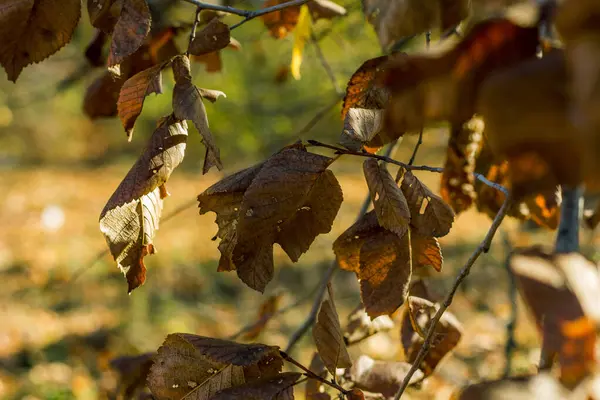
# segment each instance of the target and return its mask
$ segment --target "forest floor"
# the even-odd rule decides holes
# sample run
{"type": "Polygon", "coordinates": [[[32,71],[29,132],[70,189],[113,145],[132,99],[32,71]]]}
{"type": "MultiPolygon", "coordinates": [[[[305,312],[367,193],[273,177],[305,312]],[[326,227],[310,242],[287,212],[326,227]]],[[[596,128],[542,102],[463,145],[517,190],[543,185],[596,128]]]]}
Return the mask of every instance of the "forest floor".
{"type": "MultiPolygon", "coordinates": [[[[316,286],[332,257],[331,244],[354,220],[367,191],[358,163],[341,163],[332,167],[343,188],[345,200],[330,234],[319,236],[310,251],[295,265],[275,246],[276,275],[264,296],[245,287],[233,273],[216,273],[217,243],[210,241],[216,232],[213,213],[200,216],[194,203],[160,226],[155,242],[158,253],[146,259],[148,274],[146,284],[128,296],[126,283],[107,253],[91,265],[106,246],[97,224],[100,210],[126,171],[126,166],[80,170],[50,168],[0,171],[0,320],[0,399],[87,399],[106,398],[115,387],[116,379],[108,364],[113,357],[157,350],[168,333],[183,332],[226,338],[256,319],[257,311],[267,295],[282,293],[281,307],[306,297],[302,304],[275,318],[257,340],[264,343],[285,347],[290,336],[308,313],[313,299],[305,296],[316,286]],[[74,282],[72,277],[85,270],[74,282]]],[[[506,324],[511,315],[507,275],[504,265],[506,253],[505,238],[515,245],[552,244],[552,232],[540,231],[532,234],[520,232],[516,221],[507,221],[488,254],[481,257],[449,310],[463,323],[463,337],[456,350],[444,360],[433,377],[427,380],[419,390],[409,390],[410,398],[446,399],[459,387],[470,382],[501,377],[505,365],[506,324]]],[[[489,218],[470,210],[458,217],[450,234],[440,240],[445,261],[443,271],[430,279],[433,292],[442,297],[453,282],[453,277],[485,234],[490,224],[489,218]]],[[[538,356],[539,337],[523,305],[519,300],[516,338],[518,345],[513,357],[511,376],[534,371],[538,356]]],[[[172,196],[166,200],[163,218],[181,207],[194,202],[195,196],[219,178],[215,172],[203,177],[182,172],[174,174],[168,185],[172,196]]],[[[353,358],[365,353],[376,359],[403,359],[397,328],[389,333],[379,334],[351,348],[353,358]]],[[[342,272],[335,274],[333,285],[342,322],[360,300],[357,282],[353,274],[342,272]]],[[[295,351],[298,359],[308,364],[314,348],[310,332],[295,351]]],[[[436,191],[439,185],[439,175],[425,173],[418,175],[436,191]]]]}

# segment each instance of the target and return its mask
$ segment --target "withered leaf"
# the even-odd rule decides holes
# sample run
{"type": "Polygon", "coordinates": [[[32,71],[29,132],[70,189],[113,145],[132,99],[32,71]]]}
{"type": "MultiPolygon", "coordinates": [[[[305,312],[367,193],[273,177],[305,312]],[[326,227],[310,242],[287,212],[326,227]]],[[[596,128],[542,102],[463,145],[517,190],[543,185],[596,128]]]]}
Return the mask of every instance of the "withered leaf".
{"type": "Polygon", "coordinates": [[[348,82],[342,108],[342,117],[344,121],[351,108],[373,109],[384,109],[388,100],[389,94],[389,90],[383,87],[377,85],[375,79],[376,75],[384,64],[388,60],[388,56],[382,56],[365,61],[354,73],[348,82]]]}
{"type": "MultiPolygon", "coordinates": [[[[436,312],[439,307],[427,300],[410,296],[402,318],[401,339],[407,362],[412,363],[414,362],[424,342],[420,333],[426,333],[430,327],[431,321],[436,312]],[[415,331],[412,321],[416,323],[420,332],[415,331]]],[[[462,335],[462,326],[452,314],[446,311],[436,326],[430,349],[419,367],[424,373],[424,376],[430,376],[444,356],[450,352],[458,343],[462,335]]]]}
{"type": "Polygon", "coordinates": [[[126,81],[121,88],[117,104],[118,113],[124,128],[127,133],[128,138],[132,137],[134,125],[137,118],[142,112],[143,103],[146,97],[152,93],[161,94],[162,90],[161,70],[165,67],[165,64],[158,64],[135,75],[126,81]]]}
{"type": "Polygon", "coordinates": [[[136,356],[127,356],[121,357],[111,360],[110,364],[112,368],[119,372],[119,382],[117,390],[123,398],[128,399],[133,398],[136,392],[146,387],[146,380],[153,362],[154,353],[147,353],[136,356]]]}
{"type": "Polygon", "coordinates": [[[94,119],[102,117],[111,117],[117,115],[117,102],[120,90],[125,80],[121,76],[117,75],[110,71],[104,71],[87,89],[84,98],[83,108],[85,113],[89,118],[94,119]]]}
{"type": "Polygon", "coordinates": [[[411,233],[412,265],[412,272],[420,276],[426,276],[428,271],[432,268],[439,272],[442,268],[443,262],[443,258],[438,240],[434,237],[428,237],[412,232],[411,233]]]}
{"type": "Polygon", "coordinates": [[[481,144],[483,129],[483,123],[480,119],[474,118],[468,122],[459,126],[452,127],[448,144],[446,160],[442,176],[440,193],[442,198],[450,205],[457,214],[467,210],[472,204],[476,196],[474,186],[475,179],[473,174],[475,170],[475,163],[477,154],[481,144]]]}
{"type": "Polygon", "coordinates": [[[512,256],[509,265],[515,274],[521,292],[543,333],[543,346],[546,354],[558,354],[561,371],[561,383],[571,387],[577,384],[593,370],[596,361],[594,348],[596,342],[595,325],[600,319],[600,277],[597,266],[577,253],[554,255],[539,248],[523,249],[512,256]]]}
{"type": "Polygon", "coordinates": [[[390,331],[395,325],[393,320],[388,315],[383,315],[373,319],[369,317],[363,305],[361,303],[348,317],[348,322],[344,332],[344,340],[348,346],[361,341],[380,332],[390,331]]]}
{"type": "Polygon", "coordinates": [[[363,8],[368,21],[373,25],[383,48],[389,48],[397,41],[405,37],[425,32],[433,28],[444,31],[456,25],[468,15],[470,2],[466,0],[455,1],[451,0],[430,0],[426,1],[416,0],[362,0],[363,8]]]}
{"type": "Polygon", "coordinates": [[[114,28],[108,59],[108,65],[113,66],[121,63],[124,59],[132,54],[141,47],[150,31],[151,19],[151,15],[146,0],[124,0],[119,18],[114,28]]]}
{"type": "Polygon", "coordinates": [[[30,64],[40,62],[55,53],[70,41],[81,14],[81,7],[80,0],[5,0],[0,6],[0,63],[4,68],[9,79],[15,83],[23,68],[30,64]]]}
{"type": "Polygon", "coordinates": [[[360,151],[364,143],[370,142],[380,131],[383,125],[383,110],[377,109],[350,108],[347,113],[344,120],[344,129],[338,142],[350,150],[356,151],[360,151]]]}
{"type": "MultiPolygon", "coordinates": [[[[323,383],[315,379],[308,379],[306,383],[305,390],[305,396],[306,400],[330,400],[331,398],[329,394],[325,393],[321,390],[324,386],[323,383]]],[[[314,352],[309,368],[309,370],[322,378],[326,378],[328,373],[324,363],[323,362],[318,353],[314,352]]]]}
{"type": "Polygon", "coordinates": [[[129,292],[145,282],[145,269],[143,257],[154,252],[153,239],[158,226],[162,208],[164,186],[173,171],[183,159],[187,140],[187,125],[183,122],[178,122],[171,116],[160,121],[145,150],[108,201],[100,216],[100,228],[106,239],[113,257],[127,278],[129,292]]]}
{"type": "Polygon", "coordinates": [[[121,10],[119,2],[115,0],[87,0],[87,7],[90,21],[93,26],[108,34],[111,34],[119,18],[119,14],[121,10]]]}
{"type": "Polygon", "coordinates": [[[410,235],[406,233],[401,238],[385,229],[376,234],[368,236],[360,249],[360,267],[357,275],[360,281],[361,297],[368,315],[372,318],[387,314],[391,314],[403,304],[407,296],[412,272],[411,257],[410,235]]]}
{"type": "Polygon", "coordinates": [[[175,86],[173,92],[173,108],[175,117],[181,120],[192,120],[197,129],[202,137],[205,146],[207,150],[203,169],[203,173],[207,173],[215,165],[220,171],[223,167],[220,158],[220,152],[214,141],[209,125],[205,107],[202,100],[202,96],[198,88],[192,84],[190,69],[190,62],[188,56],[178,56],[174,58],[172,66],[175,79],[175,86]]]}
{"type": "Polygon", "coordinates": [[[225,24],[215,17],[199,32],[196,35],[193,41],[191,42],[189,50],[190,54],[198,56],[220,50],[228,46],[230,42],[230,31],[229,26],[225,24]]]}
{"type": "Polygon", "coordinates": [[[210,399],[212,400],[294,400],[293,390],[293,386],[302,375],[301,373],[286,372],[273,377],[266,378],[243,385],[223,390],[210,399]]]}
{"type": "Polygon", "coordinates": [[[217,101],[219,97],[227,97],[225,93],[221,91],[217,90],[201,88],[198,89],[203,99],[210,100],[208,101],[214,102],[213,103],[217,101]]]}
{"type": "MultiPolygon", "coordinates": [[[[350,373],[350,378],[358,388],[375,393],[380,393],[386,398],[395,396],[401,385],[404,379],[411,367],[411,364],[405,362],[383,361],[375,360],[366,355],[361,355],[351,368],[350,373]]],[[[423,378],[423,373],[417,370],[410,380],[411,384],[423,378]]]]}
{"type": "Polygon", "coordinates": [[[337,312],[331,300],[325,299],[322,303],[316,322],[313,328],[313,338],[320,356],[328,371],[335,376],[335,372],[336,368],[346,368],[351,367],[352,363],[345,344],[337,312]]]}
{"type": "Polygon", "coordinates": [[[96,31],[92,39],[86,48],[84,55],[90,64],[95,67],[99,67],[104,65],[105,61],[102,51],[105,44],[108,38],[106,34],[100,30],[96,30],[96,31]]]}
{"type": "Polygon", "coordinates": [[[368,236],[380,234],[379,233],[385,230],[379,226],[374,209],[360,218],[339,237],[333,244],[333,249],[339,265],[342,269],[358,273],[360,265],[360,250],[368,236]]]}
{"type": "Polygon", "coordinates": [[[449,205],[444,202],[440,197],[436,195],[419,180],[413,175],[411,171],[405,171],[401,184],[401,188],[407,201],[411,215],[411,225],[414,229],[416,233],[426,236],[440,237],[445,236],[449,232],[454,220],[454,213],[449,205]]]}
{"type": "MultiPolygon", "coordinates": [[[[280,39],[286,36],[289,32],[293,30],[297,23],[300,11],[300,7],[287,7],[287,8],[262,15],[261,18],[272,36],[277,39],[280,39]]],[[[263,8],[272,7],[285,2],[285,0],[268,0],[263,3],[263,8]]]]}
{"type": "Polygon", "coordinates": [[[395,233],[400,237],[406,234],[409,228],[411,216],[407,202],[402,192],[388,171],[385,166],[380,165],[375,159],[369,158],[364,162],[363,167],[364,173],[379,225],[386,229],[395,233]]]}
{"type": "Polygon", "coordinates": [[[202,353],[202,349],[198,349],[193,342],[194,335],[178,334],[170,334],[158,351],[148,377],[148,385],[154,395],[160,398],[178,400],[189,394],[192,399],[208,399],[217,392],[226,388],[243,384],[245,380],[243,367],[216,361],[207,357],[202,353]]]}

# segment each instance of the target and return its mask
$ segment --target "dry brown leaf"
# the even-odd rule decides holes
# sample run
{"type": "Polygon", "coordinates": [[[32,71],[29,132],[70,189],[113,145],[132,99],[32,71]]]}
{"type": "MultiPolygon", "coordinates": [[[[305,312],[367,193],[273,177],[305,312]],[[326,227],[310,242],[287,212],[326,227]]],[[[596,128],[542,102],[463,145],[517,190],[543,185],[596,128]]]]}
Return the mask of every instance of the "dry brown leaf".
{"type": "Polygon", "coordinates": [[[363,9],[368,21],[373,25],[383,48],[389,48],[396,42],[405,37],[425,32],[432,29],[439,29],[444,31],[457,25],[469,14],[470,1],[466,0],[376,0],[362,0],[363,9]]]}
{"type": "Polygon", "coordinates": [[[413,273],[419,276],[428,276],[428,271],[432,268],[439,272],[442,268],[443,262],[443,258],[438,240],[434,237],[429,237],[420,235],[414,232],[411,232],[412,265],[412,269],[413,273]]]}
{"type": "Polygon", "coordinates": [[[189,50],[190,54],[198,56],[220,50],[228,46],[230,42],[230,33],[229,26],[225,24],[215,17],[199,32],[196,35],[193,41],[191,42],[189,50]]]}
{"type": "Polygon", "coordinates": [[[146,269],[142,258],[154,252],[153,239],[158,226],[162,208],[164,186],[173,171],[183,159],[187,138],[187,125],[183,122],[178,122],[171,116],[160,121],[145,150],[108,201],[100,216],[100,228],[106,239],[113,257],[127,278],[129,292],[144,283],[146,269]]]}
{"type": "MultiPolygon", "coordinates": [[[[351,368],[350,373],[350,379],[358,388],[375,393],[381,393],[385,398],[393,397],[399,389],[404,379],[411,367],[411,364],[405,362],[381,361],[375,360],[366,355],[361,355],[351,368]]],[[[421,380],[423,376],[422,372],[418,370],[411,378],[411,383],[421,380]]]]}
{"type": "Polygon", "coordinates": [[[121,63],[126,57],[131,55],[141,47],[150,31],[151,19],[151,15],[146,0],[124,0],[119,18],[112,33],[112,38],[108,60],[108,65],[113,66],[121,63]]]}
{"type": "MultiPolygon", "coordinates": [[[[318,380],[314,379],[308,379],[305,386],[305,400],[330,400],[331,396],[323,391],[324,386],[322,382],[318,380]]],[[[309,368],[309,370],[322,378],[326,378],[328,373],[324,363],[323,362],[318,353],[314,352],[309,368]]]]}
{"type": "Polygon", "coordinates": [[[352,363],[345,344],[337,312],[331,300],[325,299],[322,303],[316,322],[313,328],[313,338],[320,356],[328,371],[334,376],[336,368],[349,368],[352,363]]]}
{"type": "Polygon", "coordinates": [[[8,79],[15,82],[23,69],[28,65],[42,61],[59,50],[69,42],[77,25],[81,12],[80,0],[4,0],[0,6],[0,63],[5,69],[8,79]]]}
{"type": "Polygon", "coordinates": [[[125,399],[131,399],[139,391],[146,387],[146,380],[153,362],[154,353],[148,353],[136,356],[127,356],[121,357],[111,360],[110,364],[113,369],[119,372],[119,383],[117,389],[118,394],[125,399]]]}
{"type": "Polygon", "coordinates": [[[296,382],[302,375],[300,373],[286,372],[273,377],[266,378],[243,385],[223,390],[210,399],[212,400],[294,400],[293,387],[296,382]]]}
{"type": "Polygon", "coordinates": [[[198,89],[203,99],[209,100],[209,101],[214,103],[215,102],[221,97],[227,97],[225,93],[221,91],[217,90],[201,88],[198,89]]]}
{"type": "Polygon", "coordinates": [[[278,294],[271,296],[261,304],[257,318],[257,322],[242,336],[246,340],[255,340],[261,333],[265,328],[267,324],[277,311],[279,307],[279,303],[283,294],[278,294]]]}
{"type": "Polygon", "coordinates": [[[115,0],[87,0],[87,6],[90,22],[95,28],[97,28],[103,32],[108,34],[112,33],[115,26],[118,20],[121,9],[121,4],[115,0]]]}
{"type": "Polygon", "coordinates": [[[411,216],[407,202],[402,192],[385,166],[380,165],[375,159],[369,158],[364,162],[363,167],[364,173],[376,214],[380,226],[395,233],[400,237],[406,234],[409,228],[411,216]]]}
{"type": "Polygon", "coordinates": [[[289,146],[263,163],[240,172],[214,185],[198,196],[200,212],[213,211],[217,213],[218,237],[222,239],[219,248],[221,252],[220,271],[237,270],[239,277],[249,286],[262,292],[273,275],[272,243],[279,243],[294,263],[309,248],[317,235],[329,232],[342,200],[341,188],[332,173],[326,169],[331,162],[330,158],[307,152],[303,146],[289,146]]]}
{"type": "Polygon", "coordinates": [[[203,173],[207,173],[215,165],[220,171],[223,167],[220,158],[220,152],[214,141],[209,125],[205,107],[202,100],[202,96],[198,88],[192,84],[190,69],[190,62],[188,56],[178,56],[174,58],[172,66],[175,79],[175,86],[173,92],[173,109],[175,117],[181,120],[191,120],[202,137],[205,146],[207,150],[204,162],[203,173]]]}
{"type": "Polygon", "coordinates": [[[446,160],[442,176],[440,193],[442,198],[450,205],[457,214],[467,210],[472,204],[476,196],[474,187],[475,179],[473,174],[475,169],[476,156],[477,156],[481,143],[483,131],[483,121],[477,118],[474,118],[466,123],[451,129],[448,144],[446,160]]]}
{"type": "MultiPolygon", "coordinates": [[[[266,27],[273,38],[280,39],[284,37],[296,27],[300,11],[300,6],[292,6],[273,12],[262,15],[261,18],[266,27]]],[[[312,17],[316,20],[321,18],[326,19],[331,19],[335,17],[344,16],[347,12],[345,8],[329,0],[313,0],[307,4],[312,17]]],[[[286,2],[286,0],[268,0],[263,3],[263,8],[275,6],[286,2]]]]}
{"type": "Polygon", "coordinates": [[[367,213],[343,233],[333,244],[333,250],[336,256],[338,264],[342,269],[358,273],[360,265],[360,250],[368,236],[379,234],[383,229],[379,226],[376,215],[374,210],[367,213]]]}
{"type": "Polygon", "coordinates": [[[96,31],[92,39],[86,48],[84,55],[90,64],[95,67],[99,67],[104,65],[105,59],[103,53],[103,48],[108,39],[107,34],[100,30],[96,30],[96,31]]]}
{"type": "Polygon", "coordinates": [[[383,117],[384,111],[379,109],[350,108],[347,113],[344,122],[344,130],[340,136],[339,143],[345,147],[353,151],[360,151],[365,143],[369,142],[380,132],[383,125],[383,117]]]}
{"type": "Polygon", "coordinates": [[[401,183],[401,188],[407,201],[411,215],[411,225],[416,233],[425,236],[441,237],[447,235],[454,221],[454,213],[449,205],[444,202],[440,197],[436,195],[419,180],[409,171],[405,171],[401,183]]]}
{"type": "Polygon", "coordinates": [[[363,305],[361,303],[348,317],[348,322],[344,332],[344,340],[348,346],[361,341],[380,332],[384,332],[393,329],[395,325],[393,320],[389,316],[385,315],[372,319],[368,315],[363,305]]]}
{"type": "MultiPolygon", "coordinates": [[[[412,363],[414,362],[424,342],[424,338],[420,335],[427,332],[430,326],[433,317],[439,307],[435,305],[428,300],[411,296],[402,318],[401,339],[407,362],[412,363]],[[420,332],[416,331],[412,321],[416,323],[420,332]]],[[[425,377],[431,375],[443,357],[451,351],[458,343],[462,335],[462,326],[452,314],[446,311],[436,326],[430,349],[419,367],[423,372],[425,377]]]]}
{"type": "Polygon", "coordinates": [[[118,114],[129,139],[131,139],[135,122],[138,116],[141,114],[144,101],[147,96],[153,93],[162,94],[162,86],[161,71],[167,65],[163,64],[158,64],[135,75],[127,80],[121,88],[117,104],[118,114]]]}
{"type": "Polygon", "coordinates": [[[85,113],[90,119],[94,119],[102,117],[111,117],[117,115],[117,102],[120,90],[125,80],[122,76],[117,75],[110,71],[104,71],[87,89],[84,98],[83,108],[85,113]]]}

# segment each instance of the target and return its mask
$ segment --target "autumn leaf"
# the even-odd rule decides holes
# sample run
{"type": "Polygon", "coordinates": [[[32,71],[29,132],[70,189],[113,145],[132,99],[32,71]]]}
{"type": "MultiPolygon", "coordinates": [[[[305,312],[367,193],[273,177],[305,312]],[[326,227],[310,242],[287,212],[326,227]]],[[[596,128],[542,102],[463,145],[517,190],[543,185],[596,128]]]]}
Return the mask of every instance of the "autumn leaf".
{"type": "Polygon", "coordinates": [[[146,255],[155,253],[153,241],[159,222],[165,190],[164,186],[173,171],[183,159],[187,140],[187,125],[183,122],[179,122],[172,117],[168,117],[160,121],[145,150],[108,201],[100,216],[100,228],[106,239],[112,255],[127,279],[129,292],[144,283],[146,270],[143,259],[146,255]]]}
{"type": "MultiPolygon", "coordinates": [[[[261,18],[264,24],[269,31],[272,37],[279,39],[283,38],[297,26],[301,10],[301,6],[292,6],[262,15],[261,18]]],[[[346,10],[341,6],[329,0],[311,0],[307,5],[311,15],[314,20],[322,19],[331,19],[335,17],[346,15],[346,10]]],[[[286,0],[266,0],[263,5],[263,9],[279,5],[286,2],[286,0]]]]}
{"type": "Polygon", "coordinates": [[[409,228],[411,216],[407,202],[402,192],[386,168],[387,167],[381,165],[374,159],[369,158],[364,162],[363,167],[364,173],[379,225],[386,229],[395,233],[400,237],[406,234],[409,228]]]}
{"type": "Polygon", "coordinates": [[[286,372],[273,377],[262,379],[254,382],[224,390],[217,393],[211,400],[294,400],[293,390],[293,386],[302,375],[301,373],[286,372]]]}
{"type": "Polygon", "coordinates": [[[345,121],[346,116],[351,108],[378,109],[384,109],[389,96],[389,92],[386,88],[378,86],[375,79],[382,66],[388,61],[388,56],[382,56],[365,61],[354,73],[348,82],[342,108],[342,117],[345,121]]]}
{"type": "Polygon", "coordinates": [[[127,80],[121,88],[117,104],[118,114],[129,139],[131,139],[135,122],[137,118],[141,113],[144,101],[147,96],[153,93],[162,94],[162,84],[161,71],[167,65],[163,64],[158,64],[135,75],[127,80]]]}
{"type": "Polygon", "coordinates": [[[136,356],[127,356],[121,357],[111,360],[110,364],[112,368],[118,371],[119,379],[118,392],[126,399],[132,398],[137,391],[146,387],[146,380],[153,362],[154,353],[148,353],[136,356]]]}
{"type": "Polygon", "coordinates": [[[283,363],[277,347],[258,344],[246,345],[218,339],[180,333],[169,335],[159,349],[148,378],[149,386],[155,396],[168,399],[179,399],[186,395],[191,399],[212,399],[215,394],[229,388],[241,385],[261,379],[279,376],[283,363]]]}
{"type": "Polygon", "coordinates": [[[421,276],[429,274],[423,271],[430,271],[432,268],[439,272],[442,268],[443,263],[443,259],[440,246],[437,238],[420,235],[412,231],[411,233],[412,265],[412,270],[414,274],[421,276]]]}
{"type": "MultiPolygon", "coordinates": [[[[429,328],[433,317],[439,308],[428,300],[410,296],[408,303],[410,305],[406,307],[402,318],[401,339],[407,362],[412,363],[414,362],[424,342],[422,334],[427,332],[429,328]],[[413,322],[417,324],[420,332],[416,331],[413,322]]],[[[436,326],[430,349],[419,367],[424,373],[425,377],[431,375],[439,363],[458,343],[462,335],[462,327],[460,323],[452,314],[446,311],[436,326]]]]}
{"type": "Polygon", "coordinates": [[[107,34],[112,33],[118,20],[121,9],[119,2],[115,0],[87,0],[87,8],[91,25],[107,34]]]}
{"type": "Polygon", "coordinates": [[[120,15],[112,33],[112,38],[108,60],[108,65],[113,66],[121,63],[124,59],[132,54],[141,47],[150,31],[151,19],[151,15],[146,0],[124,0],[120,15]]]}
{"type": "Polygon", "coordinates": [[[346,368],[351,367],[352,363],[345,344],[337,312],[331,300],[325,299],[322,303],[316,322],[313,328],[313,338],[320,356],[328,370],[334,377],[336,368],[346,368]]]}
{"type": "Polygon", "coordinates": [[[94,119],[102,117],[111,117],[117,115],[117,102],[120,90],[125,80],[122,76],[116,75],[112,71],[105,71],[88,87],[84,96],[83,109],[85,113],[90,119],[94,119]]]}
{"type": "Polygon", "coordinates": [[[413,175],[411,171],[405,171],[401,183],[401,189],[404,194],[407,201],[411,216],[411,225],[414,229],[416,233],[426,236],[441,237],[447,235],[454,221],[454,213],[448,204],[445,203],[440,197],[436,195],[419,180],[413,175]]]}
{"type": "Polygon", "coordinates": [[[294,31],[294,42],[292,50],[292,57],[290,65],[290,74],[297,80],[301,79],[300,68],[302,63],[304,47],[306,42],[310,36],[311,28],[311,18],[309,14],[309,9],[307,5],[303,5],[300,10],[296,27],[294,31]]]}
{"type": "Polygon", "coordinates": [[[81,12],[80,0],[5,0],[0,6],[0,63],[5,69],[8,79],[15,82],[23,69],[28,65],[42,61],[59,50],[69,42],[77,25],[81,12]]]}
{"type": "Polygon", "coordinates": [[[462,19],[466,18],[469,13],[470,2],[466,0],[455,1],[445,0],[422,1],[418,0],[362,0],[363,8],[368,21],[373,25],[383,48],[389,48],[397,41],[405,37],[425,32],[432,29],[439,29],[443,31],[458,25],[462,19]]]}
{"type": "Polygon", "coordinates": [[[344,122],[344,130],[340,136],[339,143],[345,147],[353,151],[360,151],[365,143],[370,142],[381,131],[383,124],[383,110],[375,109],[351,108],[347,112],[344,122]]]}
{"type": "Polygon", "coordinates": [[[230,42],[230,33],[229,26],[225,24],[216,18],[213,18],[201,31],[197,33],[190,45],[189,50],[190,54],[198,56],[220,50],[228,46],[230,42]]]}
{"type": "Polygon", "coordinates": [[[175,86],[173,90],[173,109],[175,117],[181,120],[191,120],[202,137],[206,152],[203,169],[203,173],[207,173],[215,165],[220,171],[223,167],[220,158],[220,152],[214,141],[212,134],[210,130],[205,108],[202,100],[202,96],[198,88],[192,83],[189,58],[185,56],[178,56],[174,58],[172,66],[175,79],[175,86]]]}
{"type": "MultiPolygon", "coordinates": [[[[397,392],[411,367],[411,364],[405,362],[385,361],[375,360],[366,355],[361,355],[354,364],[350,371],[350,380],[359,388],[374,393],[379,393],[388,398],[393,397],[397,392]]],[[[413,383],[422,379],[423,375],[418,369],[409,382],[413,383]]]]}
{"type": "Polygon", "coordinates": [[[475,179],[473,174],[475,170],[476,157],[480,148],[483,132],[483,123],[480,119],[475,118],[460,126],[451,128],[448,144],[446,160],[442,176],[440,193],[443,200],[447,202],[457,214],[467,210],[473,203],[476,196],[474,187],[475,179]]]}
{"type": "Polygon", "coordinates": [[[103,48],[105,44],[109,37],[101,30],[96,30],[96,31],[92,39],[86,48],[84,55],[90,64],[95,67],[99,67],[104,65],[105,61],[103,53],[103,48]]]}
{"type": "Polygon", "coordinates": [[[385,315],[372,319],[367,314],[364,306],[361,303],[348,317],[348,322],[344,332],[344,338],[345,342],[348,346],[361,341],[380,332],[385,332],[393,329],[395,325],[393,320],[389,316],[385,315]]]}

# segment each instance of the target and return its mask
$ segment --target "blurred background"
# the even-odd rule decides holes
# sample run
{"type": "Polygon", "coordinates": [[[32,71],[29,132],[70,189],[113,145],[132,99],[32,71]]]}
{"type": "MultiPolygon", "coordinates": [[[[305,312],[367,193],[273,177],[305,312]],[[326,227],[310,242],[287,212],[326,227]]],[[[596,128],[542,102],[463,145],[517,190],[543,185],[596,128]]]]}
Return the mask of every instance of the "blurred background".
{"type": "MultiPolygon", "coordinates": [[[[118,378],[108,363],[114,357],[156,351],[168,333],[183,332],[226,338],[256,320],[259,307],[269,295],[280,294],[280,308],[301,301],[298,306],[272,320],[257,341],[284,347],[292,332],[301,324],[311,307],[311,294],[332,259],[331,243],[354,221],[368,191],[362,176],[362,160],[345,157],[332,166],[346,198],[330,234],[319,236],[309,252],[295,265],[275,246],[276,276],[264,296],[245,287],[233,273],[217,273],[218,245],[210,240],[215,234],[214,214],[199,216],[194,197],[223,176],[255,163],[298,139],[313,139],[335,144],[342,129],[340,91],[354,71],[366,60],[381,54],[377,38],[365,21],[358,1],[343,0],[348,16],[315,23],[314,32],[335,79],[331,80],[313,43],[306,43],[300,81],[288,75],[294,34],[275,41],[258,18],[233,31],[242,48],[221,50],[222,71],[208,73],[203,62],[192,65],[195,85],[223,91],[228,97],[206,107],[211,127],[221,151],[225,171],[201,176],[204,148],[192,125],[185,160],[171,178],[163,216],[178,213],[162,224],[155,240],[157,254],[146,259],[147,283],[128,297],[126,282],[108,253],[97,223],[101,209],[142,150],[159,118],[171,112],[172,73],[163,73],[164,94],[147,98],[130,144],[117,117],[91,120],[82,110],[86,90],[104,69],[90,67],[83,52],[94,33],[85,11],[71,43],[43,63],[27,67],[14,85],[2,71],[0,78],[0,399],[83,399],[112,398],[118,378]]],[[[508,220],[489,253],[481,257],[451,309],[466,329],[460,345],[414,398],[447,398],[454,388],[471,380],[499,377],[504,366],[505,325],[511,317],[507,275],[504,266],[508,245],[552,244],[554,233],[545,231],[526,232],[514,221],[508,220]]],[[[471,210],[459,216],[451,233],[440,241],[445,261],[443,271],[431,278],[433,292],[442,297],[456,273],[485,234],[491,220],[471,210]]],[[[537,358],[538,337],[522,304],[519,308],[514,372],[532,371],[537,358]]],[[[388,334],[379,334],[352,348],[353,356],[365,353],[380,359],[403,359],[396,328],[388,334]]],[[[355,275],[341,271],[335,275],[334,288],[342,322],[361,300],[355,275]]],[[[447,131],[442,127],[426,132],[416,163],[440,166],[444,162],[447,131]]],[[[168,19],[185,25],[192,21],[195,9],[186,3],[169,11],[168,19]]],[[[405,138],[393,157],[407,162],[417,140],[411,135],[405,138]]],[[[309,333],[296,351],[299,360],[309,364],[313,341],[309,333]]],[[[439,175],[418,174],[435,191],[439,190],[439,175]]],[[[584,240],[588,250],[596,238],[586,231],[584,240]]],[[[408,47],[423,48],[423,39],[418,37],[408,47]]],[[[224,21],[232,25],[240,18],[228,16],[224,21]]],[[[259,8],[261,2],[243,2],[259,8]]]]}

